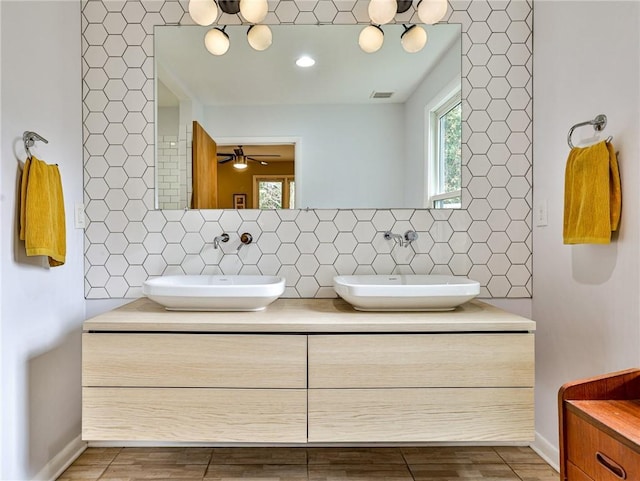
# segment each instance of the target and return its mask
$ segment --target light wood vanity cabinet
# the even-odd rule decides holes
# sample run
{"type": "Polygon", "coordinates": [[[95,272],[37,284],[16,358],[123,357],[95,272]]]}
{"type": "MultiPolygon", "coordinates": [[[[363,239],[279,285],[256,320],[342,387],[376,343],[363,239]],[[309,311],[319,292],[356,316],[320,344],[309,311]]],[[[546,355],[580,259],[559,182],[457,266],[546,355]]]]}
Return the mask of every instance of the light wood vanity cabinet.
{"type": "Polygon", "coordinates": [[[309,442],[355,442],[520,441],[530,438],[533,428],[533,385],[534,381],[533,334],[473,334],[469,333],[447,334],[322,335],[309,337],[309,442]]]}
{"type": "Polygon", "coordinates": [[[307,336],[300,335],[205,334],[156,333],[83,333],[83,386],[190,387],[235,388],[292,388],[307,389],[307,336]]]}
{"type": "Polygon", "coordinates": [[[307,381],[306,374],[306,335],[189,334],[173,333],[85,333],[83,340],[83,438],[90,440],[249,442],[306,442],[307,381]]]}
{"type": "Polygon", "coordinates": [[[83,338],[83,440],[120,441],[243,443],[504,442],[526,443],[533,439],[534,323],[477,302],[465,305],[456,313],[356,313],[337,300],[279,300],[262,313],[168,313],[144,298],[85,322],[83,338]]]}

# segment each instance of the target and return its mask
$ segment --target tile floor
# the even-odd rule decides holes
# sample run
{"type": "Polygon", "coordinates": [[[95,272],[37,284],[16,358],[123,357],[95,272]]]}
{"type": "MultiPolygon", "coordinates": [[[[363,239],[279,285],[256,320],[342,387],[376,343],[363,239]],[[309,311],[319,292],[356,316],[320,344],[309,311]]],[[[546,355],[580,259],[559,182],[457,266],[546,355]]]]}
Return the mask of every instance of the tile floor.
{"type": "Polygon", "coordinates": [[[529,448],[513,447],[400,447],[396,448],[89,448],[59,477],[57,481],[98,481],[174,480],[226,481],[244,480],[261,481],[475,481],[559,481],[559,475],[529,448]]]}

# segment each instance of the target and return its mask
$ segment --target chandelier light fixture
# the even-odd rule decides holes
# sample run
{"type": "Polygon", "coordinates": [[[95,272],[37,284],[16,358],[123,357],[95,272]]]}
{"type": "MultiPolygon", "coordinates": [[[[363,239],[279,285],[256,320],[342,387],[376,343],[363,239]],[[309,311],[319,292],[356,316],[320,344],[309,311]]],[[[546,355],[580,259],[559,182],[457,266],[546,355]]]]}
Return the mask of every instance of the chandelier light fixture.
{"type": "Polygon", "coordinates": [[[370,0],[368,8],[368,13],[372,23],[378,25],[388,24],[394,18],[398,8],[398,4],[397,0],[370,0]]]}
{"type": "Polygon", "coordinates": [[[222,28],[217,27],[210,30],[206,33],[204,41],[206,49],[213,55],[217,56],[224,55],[228,51],[230,44],[229,37],[224,30],[225,30],[226,26],[222,28]]]}
{"type": "Polygon", "coordinates": [[[420,0],[417,6],[417,13],[420,20],[423,23],[432,25],[442,20],[447,13],[448,5],[447,0],[420,0]]]}
{"type": "Polygon", "coordinates": [[[240,0],[239,5],[239,9],[242,16],[246,21],[253,24],[257,24],[263,21],[266,17],[268,13],[268,4],[267,0],[240,0]]]}
{"type": "Polygon", "coordinates": [[[218,7],[214,0],[190,0],[188,6],[189,13],[194,22],[202,26],[208,26],[214,23],[218,15],[218,7]]]}
{"type": "MultiPolygon", "coordinates": [[[[367,53],[372,53],[377,51],[381,48],[384,41],[384,33],[381,26],[394,20],[396,14],[407,12],[411,8],[412,0],[370,0],[368,8],[371,24],[362,30],[359,37],[360,48],[367,53]]],[[[421,23],[432,24],[439,22],[446,14],[448,7],[448,0],[419,0],[416,7],[421,23]]],[[[408,26],[403,24],[405,29],[400,38],[402,47],[407,53],[415,53],[423,49],[427,42],[427,33],[424,28],[418,25],[412,25],[408,26]]]]}
{"type": "MultiPolygon", "coordinates": [[[[202,26],[207,26],[214,23],[218,15],[218,5],[224,13],[231,15],[240,14],[246,22],[252,24],[247,31],[247,41],[252,48],[258,51],[266,50],[272,44],[272,31],[267,25],[256,25],[265,19],[268,13],[268,0],[217,0],[193,0],[189,0],[188,9],[190,15],[194,22],[202,26]]],[[[210,53],[217,56],[223,55],[228,51],[230,44],[229,36],[225,31],[226,26],[214,28],[207,32],[204,40],[205,46],[210,53]]]]}
{"type": "Polygon", "coordinates": [[[367,53],[373,53],[377,51],[382,47],[384,40],[384,33],[381,28],[377,25],[369,25],[362,30],[359,36],[359,45],[362,50],[367,53]]]}
{"type": "Polygon", "coordinates": [[[250,46],[255,50],[259,51],[263,51],[267,49],[272,43],[272,33],[270,28],[266,25],[253,25],[248,28],[247,34],[247,40],[250,46]]]}
{"type": "Polygon", "coordinates": [[[418,25],[413,25],[409,26],[403,25],[405,31],[401,35],[401,44],[404,50],[409,53],[416,53],[422,50],[426,44],[428,39],[427,33],[424,28],[418,25]]]}

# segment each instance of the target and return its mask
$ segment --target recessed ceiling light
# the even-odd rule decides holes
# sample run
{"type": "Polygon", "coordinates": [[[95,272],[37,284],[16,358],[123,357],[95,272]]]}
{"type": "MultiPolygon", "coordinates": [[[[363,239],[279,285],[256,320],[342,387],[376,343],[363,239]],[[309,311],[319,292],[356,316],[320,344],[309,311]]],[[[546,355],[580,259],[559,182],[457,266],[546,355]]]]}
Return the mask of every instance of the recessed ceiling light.
{"type": "Polygon", "coordinates": [[[300,67],[310,67],[314,65],[316,61],[312,58],[308,56],[302,56],[296,60],[296,65],[300,67]]]}

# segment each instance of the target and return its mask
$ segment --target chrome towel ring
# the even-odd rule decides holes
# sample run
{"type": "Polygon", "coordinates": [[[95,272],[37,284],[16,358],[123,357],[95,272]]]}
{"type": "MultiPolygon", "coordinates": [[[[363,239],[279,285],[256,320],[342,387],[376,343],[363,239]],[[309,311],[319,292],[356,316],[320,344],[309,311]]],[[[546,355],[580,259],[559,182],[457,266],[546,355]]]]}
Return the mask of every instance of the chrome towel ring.
{"type": "Polygon", "coordinates": [[[34,146],[36,140],[41,141],[45,143],[49,142],[44,138],[35,132],[31,131],[25,131],[23,134],[23,139],[25,150],[29,159],[32,155],[29,148],[34,146]]]}
{"type": "MultiPolygon", "coordinates": [[[[592,120],[587,121],[575,124],[570,129],[567,137],[567,141],[570,148],[574,148],[575,147],[572,142],[572,135],[574,130],[578,127],[588,125],[592,125],[595,131],[602,131],[605,127],[607,123],[607,118],[605,114],[600,114],[592,120]]],[[[609,141],[612,139],[611,137],[607,140],[609,141]]]]}

